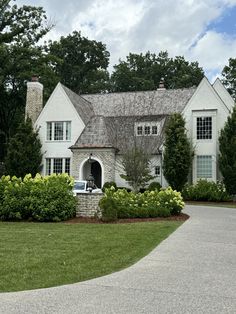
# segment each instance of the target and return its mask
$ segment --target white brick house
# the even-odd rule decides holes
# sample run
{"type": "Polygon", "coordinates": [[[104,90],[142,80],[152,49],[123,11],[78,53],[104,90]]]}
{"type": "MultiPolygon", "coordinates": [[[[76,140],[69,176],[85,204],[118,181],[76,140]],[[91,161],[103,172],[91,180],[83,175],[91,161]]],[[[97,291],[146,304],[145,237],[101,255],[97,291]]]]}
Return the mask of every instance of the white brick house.
{"type": "Polygon", "coordinates": [[[167,90],[162,87],[154,91],[115,93],[87,95],[77,95],[59,82],[43,109],[42,106],[42,98],[43,86],[36,80],[27,84],[27,91],[26,114],[32,118],[35,128],[39,128],[39,135],[42,143],[43,159],[43,165],[42,174],[66,172],[79,179],[86,179],[91,172],[94,176],[96,184],[100,187],[107,181],[116,181],[118,186],[126,186],[126,182],[119,176],[122,171],[120,164],[122,153],[136,143],[143,146],[145,150],[149,150],[152,156],[151,169],[156,178],[163,186],[168,185],[162,173],[162,156],[163,130],[167,117],[173,112],[181,112],[186,120],[186,126],[195,151],[192,169],[192,182],[202,178],[215,181],[220,179],[217,163],[219,150],[218,145],[218,139],[219,133],[234,105],[234,101],[218,78],[212,86],[204,77],[197,88],[167,90]]]}

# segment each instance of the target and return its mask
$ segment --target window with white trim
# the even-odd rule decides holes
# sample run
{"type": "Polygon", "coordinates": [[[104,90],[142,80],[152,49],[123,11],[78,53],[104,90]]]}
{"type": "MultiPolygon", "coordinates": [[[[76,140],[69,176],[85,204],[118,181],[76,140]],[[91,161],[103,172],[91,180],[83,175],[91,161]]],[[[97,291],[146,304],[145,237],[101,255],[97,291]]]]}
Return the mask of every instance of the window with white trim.
{"type": "Polygon", "coordinates": [[[45,174],[48,175],[52,174],[53,173],[59,174],[61,173],[65,173],[70,174],[70,158],[46,158],[46,165],[45,174]]]}
{"type": "Polygon", "coordinates": [[[160,126],[159,122],[137,122],[139,123],[135,123],[135,130],[136,136],[150,136],[154,135],[155,136],[159,135],[160,130],[160,126]]]}
{"type": "Polygon", "coordinates": [[[210,155],[200,155],[198,156],[197,157],[197,177],[198,179],[202,178],[205,179],[212,178],[213,173],[212,172],[212,156],[210,155]]]}
{"type": "Polygon", "coordinates": [[[197,139],[212,139],[212,117],[210,116],[205,116],[201,117],[197,117],[197,139]]]}
{"type": "Polygon", "coordinates": [[[70,141],[71,139],[71,121],[57,121],[53,122],[47,122],[47,132],[46,139],[49,141],[70,141]]]}

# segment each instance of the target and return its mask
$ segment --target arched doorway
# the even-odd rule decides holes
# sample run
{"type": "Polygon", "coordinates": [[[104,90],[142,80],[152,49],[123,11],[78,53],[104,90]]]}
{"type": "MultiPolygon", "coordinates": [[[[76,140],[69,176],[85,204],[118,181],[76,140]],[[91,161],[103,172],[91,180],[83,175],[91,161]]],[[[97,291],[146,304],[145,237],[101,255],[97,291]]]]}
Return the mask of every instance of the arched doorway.
{"type": "Polygon", "coordinates": [[[98,188],[102,188],[102,169],[100,164],[97,160],[90,158],[92,159],[88,159],[83,165],[82,172],[82,180],[87,180],[90,174],[92,174],[94,178],[95,182],[95,184],[98,188]]]}

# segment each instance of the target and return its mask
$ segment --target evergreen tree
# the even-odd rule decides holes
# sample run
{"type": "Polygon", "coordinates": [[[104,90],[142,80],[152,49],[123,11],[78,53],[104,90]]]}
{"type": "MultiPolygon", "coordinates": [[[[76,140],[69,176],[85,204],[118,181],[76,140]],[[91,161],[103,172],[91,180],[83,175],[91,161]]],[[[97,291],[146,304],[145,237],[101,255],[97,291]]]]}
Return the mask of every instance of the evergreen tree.
{"type": "Polygon", "coordinates": [[[186,133],[185,122],[181,114],[177,113],[171,115],[167,124],[165,131],[164,156],[163,165],[163,169],[164,175],[171,187],[176,190],[181,191],[183,187],[187,181],[190,168],[192,162],[193,154],[191,147],[191,145],[186,133]]]}
{"type": "Polygon", "coordinates": [[[41,146],[40,140],[38,137],[38,132],[34,132],[31,121],[28,117],[27,120],[19,125],[17,132],[10,140],[7,155],[5,161],[6,173],[12,176],[14,175],[18,177],[23,177],[30,172],[33,176],[40,171],[41,161],[42,161],[41,146]]]}
{"type": "Polygon", "coordinates": [[[235,195],[236,193],[236,108],[235,106],[231,115],[226,122],[224,127],[221,132],[219,139],[219,151],[220,149],[219,164],[220,170],[223,176],[223,180],[227,190],[230,194],[235,195]]]}

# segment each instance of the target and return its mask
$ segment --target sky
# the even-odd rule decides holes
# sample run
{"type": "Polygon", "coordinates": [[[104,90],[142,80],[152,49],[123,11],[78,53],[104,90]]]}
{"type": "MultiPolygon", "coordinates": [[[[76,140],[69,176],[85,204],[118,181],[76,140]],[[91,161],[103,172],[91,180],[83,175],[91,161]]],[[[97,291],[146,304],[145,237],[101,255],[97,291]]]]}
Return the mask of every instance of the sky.
{"type": "Polygon", "coordinates": [[[66,0],[15,0],[18,5],[27,5],[42,6],[45,10],[48,17],[55,23],[55,27],[51,30],[46,39],[58,40],[62,36],[66,36],[76,30],[84,36],[104,43],[110,53],[110,66],[108,70],[112,71],[112,67],[119,62],[119,59],[124,60],[129,53],[145,53],[149,51],[157,54],[161,51],[168,51],[170,57],[183,56],[189,61],[198,61],[200,65],[211,82],[220,75],[223,67],[228,64],[229,57],[236,58],[236,0],[66,0]]]}

